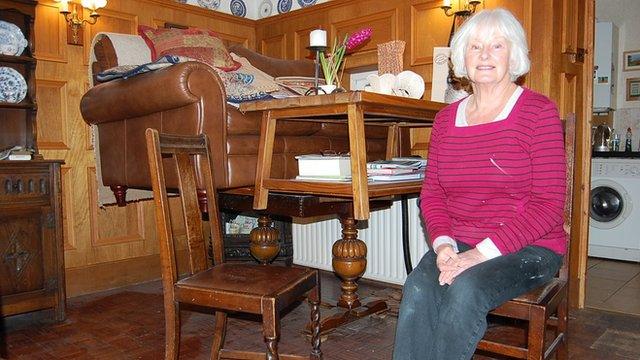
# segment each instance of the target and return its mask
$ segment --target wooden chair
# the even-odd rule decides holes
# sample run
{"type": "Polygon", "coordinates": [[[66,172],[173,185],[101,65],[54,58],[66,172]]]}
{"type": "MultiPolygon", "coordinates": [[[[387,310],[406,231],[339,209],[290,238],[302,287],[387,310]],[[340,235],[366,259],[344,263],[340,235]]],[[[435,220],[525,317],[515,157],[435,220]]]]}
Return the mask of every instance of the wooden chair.
{"type": "Polygon", "coordinates": [[[304,268],[240,263],[223,263],[223,246],[216,197],[209,194],[215,194],[212,173],[209,143],[206,135],[196,136],[178,136],[159,134],[157,130],[147,128],[146,135],[147,149],[154,197],[163,281],[166,332],[165,359],[177,359],[179,354],[180,324],[180,304],[190,304],[215,308],[216,314],[211,359],[229,358],[236,359],[322,359],[320,347],[319,301],[320,297],[319,276],[317,270],[304,268]],[[311,305],[312,337],[312,349],[309,357],[290,355],[279,356],[277,346],[280,334],[280,311],[296,301],[308,291],[311,305]],[[178,280],[174,245],[163,164],[167,166],[177,166],[179,189],[187,235],[189,262],[189,273],[187,277],[178,280]],[[236,351],[223,349],[228,312],[240,312],[262,315],[263,331],[267,352],[236,351]],[[204,240],[202,215],[199,209],[196,182],[195,161],[199,161],[199,166],[207,195],[213,253],[213,266],[208,263],[206,244],[204,240]]]}
{"type": "Polygon", "coordinates": [[[568,321],[568,286],[569,244],[571,224],[574,156],[575,138],[575,114],[570,114],[565,121],[565,149],[567,164],[567,194],[564,215],[565,223],[564,227],[567,234],[567,252],[563,260],[562,266],[557,276],[544,285],[505,303],[491,312],[491,316],[496,316],[498,321],[490,326],[477,348],[483,352],[508,356],[521,359],[546,359],[556,351],[556,359],[568,359],[567,325],[568,321]],[[552,341],[546,342],[546,331],[548,327],[554,329],[554,337],[552,341]],[[516,320],[504,322],[505,318],[516,320]],[[513,335],[521,334],[525,336],[518,337],[513,335]],[[518,328],[523,331],[517,332],[518,328]]]}

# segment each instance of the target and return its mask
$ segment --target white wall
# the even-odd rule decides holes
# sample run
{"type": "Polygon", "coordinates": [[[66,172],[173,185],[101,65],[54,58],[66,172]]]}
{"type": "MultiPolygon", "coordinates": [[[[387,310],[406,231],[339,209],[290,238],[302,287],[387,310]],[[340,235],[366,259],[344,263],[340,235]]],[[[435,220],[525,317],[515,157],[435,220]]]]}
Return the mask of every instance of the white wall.
{"type": "Polygon", "coordinates": [[[626,101],[626,79],[640,77],[640,71],[623,71],[623,52],[633,50],[640,50],[640,0],[596,0],[596,19],[603,21],[611,21],[618,27],[619,41],[619,51],[616,65],[617,70],[616,93],[616,98],[617,108],[614,114],[614,128],[620,133],[624,142],[624,136],[627,128],[631,127],[633,134],[633,142],[632,149],[637,152],[640,139],[640,101],[626,101]]]}
{"type": "MultiPolygon", "coordinates": [[[[331,0],[235,0],[236,1],[240,1],[246,6],[246,14],[244,17],[251,19],[257,19],[270,16],[279,15],[278,8],[279,3],[285,4],[289,1],[291,2],[291,9],[288,11],[293,11],[305,7],[311,6],[329,1],[331,0]],[[260,9],[262,5],[266,9],[271,9],[271,13],[260,14],[260,9]]],[[[232,14],[230,7],[232,0],[176,0],[176,1],[192,5],[199,6],[226,13],[232,14]],[[220,4],[216,8],[216,4],[220,4]]]]}

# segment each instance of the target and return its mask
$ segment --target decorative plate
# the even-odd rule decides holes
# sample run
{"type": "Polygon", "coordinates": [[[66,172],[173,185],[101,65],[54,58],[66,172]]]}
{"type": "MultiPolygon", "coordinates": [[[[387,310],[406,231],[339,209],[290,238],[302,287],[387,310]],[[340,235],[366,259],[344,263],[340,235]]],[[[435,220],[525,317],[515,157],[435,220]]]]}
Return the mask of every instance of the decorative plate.
{"type": "Polygon", "coordinates": [[[285,13],[291,11],[292,5],[292,0],[279,0],[277,8],[278,8],[278,13],[283,14],[281,13],[285,13]]]}
{"type": "Polygon", "coordinates": [[[245,17],[246,15],[247,9],[245,4],[243,0],[231,0],[230,5],[230,9],[232,14],[239,17],[245,17]]]}
{"type": "Polygon", "coordinates": [[[28,41],[26,40],[19,27],[12,23],[0,20],[0,54],[5,55],[10,55],[17,56],[21,55],[24,50],[28,44],[28,41]]]}
{"type": "Polygon", "coordinates": [[[267,17],[271,15],[273,10],[273,5],[271,1],[272,0],[264,0],[260,3],[258,11],[260,13],[258,14],[259,18],[263,18],[267,17]]]}
{"type": "Polygon", "coordinates": [[[301,8],[302,7],[307,7],[313,5],[318,1],[316,0],[297,0],[297,1],[301,8]]]}
{"type": "Polygon", "coordinates": [[[27,91],[27,85],[25,79],[19,72],[12,68],[8,67],[0,67],[0,102],[17,103],[21,102],[26,97],[27,91]]]}
{"type": "Polygon", "coordinates": [[[212,10],[214,10],[218,9],[221,3],[221,0],[199,0],[197,1],[199,6],[212,10]]]}

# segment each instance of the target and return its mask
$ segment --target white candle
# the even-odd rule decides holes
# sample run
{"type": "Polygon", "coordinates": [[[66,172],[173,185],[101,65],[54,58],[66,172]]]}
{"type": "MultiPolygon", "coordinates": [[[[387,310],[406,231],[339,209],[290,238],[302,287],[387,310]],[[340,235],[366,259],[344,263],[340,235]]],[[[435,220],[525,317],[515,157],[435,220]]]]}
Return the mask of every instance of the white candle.
{"type": "Polygon", "coordinates": [[[318,29],[310,32],[310,46],[327,46],[327,34],[325,30],[318,29]]]}
{"type": "Polygon", "coordinates": [[[443,3],[443,7],[451,7],[451,0],[444,0],[443,3]]]}

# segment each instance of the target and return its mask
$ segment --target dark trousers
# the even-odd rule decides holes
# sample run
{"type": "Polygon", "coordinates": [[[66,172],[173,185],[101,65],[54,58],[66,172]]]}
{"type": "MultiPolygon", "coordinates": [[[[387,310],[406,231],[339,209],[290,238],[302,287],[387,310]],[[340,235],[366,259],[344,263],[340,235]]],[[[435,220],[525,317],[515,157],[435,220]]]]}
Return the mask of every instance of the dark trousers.
{"type": "MultiPolygon", "coordinates": [[[[405,282],[397,325],[393,356],[394,360],[420,359],[425,360],[460,360],[471,359],[478,343],[486,330],[488,312],[509,300],[543,284],[556,274],[562,263],[562,257],[548,249],[536,246],[528,246],[515,253],[504,255],[484,262],[468,269],[459,275],[451,285],[439,285],[438,278],[440,273],[436,264],[436,255],[433,250],[425,254],[418,265],[411,273],[405,282]]],[[[465,244],[459,243],[460,252],[470,249],[465,244]]]]}

